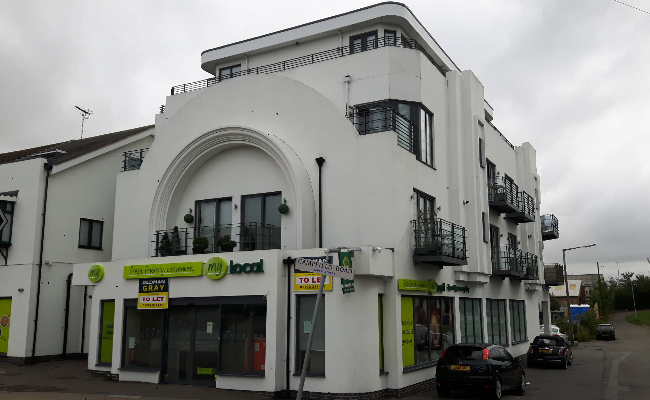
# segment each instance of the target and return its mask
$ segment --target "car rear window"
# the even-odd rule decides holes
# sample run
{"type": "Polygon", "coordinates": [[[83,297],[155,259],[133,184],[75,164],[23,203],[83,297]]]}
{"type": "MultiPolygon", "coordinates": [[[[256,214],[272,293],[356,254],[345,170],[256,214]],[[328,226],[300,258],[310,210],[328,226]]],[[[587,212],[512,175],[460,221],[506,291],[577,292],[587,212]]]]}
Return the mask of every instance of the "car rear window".
{"type": "Polygon", "coordinates": [[[461,359],[478,360],[482,360],[483,356],[483,348],[479,347],[449,347],[444,355],[444,359],[461,359]]]}
{"type": "Polygon", "coordinates": [[[556,346],[561,346],[561,340],[552,338],[536,338],[533,343],[533,344],[537,345],[556,346]]]}

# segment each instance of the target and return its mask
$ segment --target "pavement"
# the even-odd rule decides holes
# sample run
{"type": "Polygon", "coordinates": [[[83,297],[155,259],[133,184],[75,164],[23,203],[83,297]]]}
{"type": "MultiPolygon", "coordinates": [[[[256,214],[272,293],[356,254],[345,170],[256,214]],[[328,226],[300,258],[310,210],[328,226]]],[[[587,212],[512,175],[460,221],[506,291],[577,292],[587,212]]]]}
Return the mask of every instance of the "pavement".
{"type": "MultiPolygon", "coordinates": [[[[166,384],[157,384],[134,382],[119,382],[87,370],[87,360],[66,360],[41,362],[34,364],[13,364],[6,359],[0,358],[0,399],[5,400],[119,400],[131,399],[154,400],[176,399],[185,400],[269,400],[272,396],[265,394],[256,394],[252,392],[217,389],[213,387],[166,384]]],[[[404,398],[410,400],[429,400],[434,397],[433,390],[404,398]]]]}

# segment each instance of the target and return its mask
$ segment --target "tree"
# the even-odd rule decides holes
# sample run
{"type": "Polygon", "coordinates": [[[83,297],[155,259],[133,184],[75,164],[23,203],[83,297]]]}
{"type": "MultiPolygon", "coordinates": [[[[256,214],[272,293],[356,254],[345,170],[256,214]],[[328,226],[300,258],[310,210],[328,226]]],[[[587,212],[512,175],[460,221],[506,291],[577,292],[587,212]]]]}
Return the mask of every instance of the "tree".
{"type": "Polygon", "coordinates": [[[561,306],[561,303],[556,299],[554,295],[551,294],[550,297],[550,309],[553,311],[559,311],[561,306]]]}

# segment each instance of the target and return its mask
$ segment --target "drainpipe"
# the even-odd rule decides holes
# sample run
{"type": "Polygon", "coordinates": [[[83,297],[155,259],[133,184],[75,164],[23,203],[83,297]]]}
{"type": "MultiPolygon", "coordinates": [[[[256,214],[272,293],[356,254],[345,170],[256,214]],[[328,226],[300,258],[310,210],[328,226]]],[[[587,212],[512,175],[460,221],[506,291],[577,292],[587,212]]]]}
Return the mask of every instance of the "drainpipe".
{"type": "Polygon", "coordinates": [[[349,116],[349,87],[351,80],[351,79],[350,75],[346,75],[343,79],[344,83],[345,81],[346,89],[345,87],[346,96],[345,113],[346,117],[349,116]]]}
{"type": "Polygon", "coordinates": [[[35,355],[37,336],[38,322],[40,301],[41,285],[43,261],[44,242],[46,215],[49,181],[50,174],[53,166],[47,163],[43,166],[47,172],[45,185],[43,205],[42,222],[40,246],[39,257],[37,287],[36,306],[34,324],[33,342],[31,356],[31,363],[34,363],[35,359],[35,355]]]}
{"type": "Polygon", "coordinates": [[[83,357],[84,352],[85,336],[86,311],[87,301],[87,286],[84,286],[84,298],[83,311],[82,322],[81,343],[81,348],[80,353],[83,357]]]}
{"type": "Polygon", "coordinates": [[[319,198],[318,202],[319,202],[318,206],[319,210],[318,214],[319,216],[319,248],[322,248],[322,237],[323,233],[322,224],[322,167],[325,161],[324,157],[319,157],[314,160],[317,162],[319,169],[319,178],[318,182],[319,188],[319,198]]]}
{"type": "Polygon", "coordinates": [[[62,352],[63,358],[66,358],[67,350],[68,333],[69,321],[70,299],[71,291],[71,284],[73,273],[69,273],[66,282],[66,299],[65,312],[64,327],[63,350],[62,352]]]}

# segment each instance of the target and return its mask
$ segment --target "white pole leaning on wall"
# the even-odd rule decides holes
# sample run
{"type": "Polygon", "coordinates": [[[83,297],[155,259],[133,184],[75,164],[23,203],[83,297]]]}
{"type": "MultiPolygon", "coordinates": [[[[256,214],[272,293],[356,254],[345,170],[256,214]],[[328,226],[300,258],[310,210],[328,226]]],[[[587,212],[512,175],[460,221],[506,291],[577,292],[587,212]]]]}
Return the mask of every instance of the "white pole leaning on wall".
{"type": "Polygon", "coordinates": [[[308,341],[302,369],[300,381],[296,400],[301,400],[307,368],[308,366],[310,355],[316,324],[317,314],[318,316],[318,310],[324,287],[325,275],[321,274],[319,288],[314,309],[308,341]]]}

